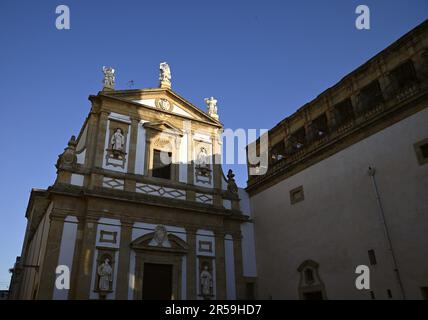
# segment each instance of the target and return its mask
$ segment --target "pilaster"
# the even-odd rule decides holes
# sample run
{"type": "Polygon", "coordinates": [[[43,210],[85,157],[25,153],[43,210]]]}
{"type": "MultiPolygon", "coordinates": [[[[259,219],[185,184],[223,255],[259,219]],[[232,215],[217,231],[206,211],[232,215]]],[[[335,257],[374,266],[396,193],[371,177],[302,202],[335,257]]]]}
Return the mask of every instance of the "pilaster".
{"type": "Polygon", "coordinates": [[[108,128],[107,129],[108,117],[108,113],[104,111],[100,114],[98,126],[98,133],[95,139],[96,139],[96,151],[94,159],[94,166],[97,167],[102,167],[104,154],[105,146],[105,141],[108,128]]]}
{"type": "Polygon", "coordinates": [[[215,231],[215,250],[216,258],[215,256],[216,276],[216,291],[218,300],[226,300],[226,281],[225,256],[225,252],[224,239],[225,233],[221,231],[215,231]]]}
{"type": "Polygon", "coordinates": [[[196,300],[196,228],[186,228],[187,236],[187,241],[189,248],[187,259],[187,300],[196,300]]]}
{"type": "Polygon", "coordinates": [[[121,231],[119,258],[118,268],[117,283],[116,287],[117,289],[116,295],[116,299],[122,300],[126,300],[128,297],[129,276],[130,261],[130,257],[131,251],[130,246],[132,234],[132,222],[130,221],[122,220],[121,223],[122,224],[121,231]]]}
{"type": "Polygon", "coordinates": [[[236,297],[238,300],[245,299],[245,280],[243,276],[243,271],[242,248],[242,236],[240,231],[233,233],[232,238],[233,236],[234,261],[235,259],[235,270],[236,292],[236,297]]]}
{"type": "Polygon", "coordinates": [[[56,273],[55,273],[58,262],[60,250],[65,217],[63,216],[56,215],[52,212],[49,230],[44,259],[43,260],[43,267],[39,270],[40,274],[40,281],[37,299],[45,300],[49,300],[53,298],[53,293],[56,277],[56,273]]]}
{"type": "Polygon", "coordinates": [[[138,132],[138,125],[139,121],[137,119],[133,118],[131,120],[131,130],[129,150],[129,154],[127,155],[128,159],[128,172],[130,173],[135,173],[136,156],[137,138],[138,132]]]}
{"type": "Polygon", "coordinates": [[[84,300],[89,299],[90,290],[92,290],[91,285],[92,274],[93,266],[93,260],[94,256],[96,239],[97,229],[97,219],[92,217],[87,217],[84,222],[84,228],[81,249],[80,247],[79,263],[78,272],[76,275],[76,287],[75,298],[84,300]]]}

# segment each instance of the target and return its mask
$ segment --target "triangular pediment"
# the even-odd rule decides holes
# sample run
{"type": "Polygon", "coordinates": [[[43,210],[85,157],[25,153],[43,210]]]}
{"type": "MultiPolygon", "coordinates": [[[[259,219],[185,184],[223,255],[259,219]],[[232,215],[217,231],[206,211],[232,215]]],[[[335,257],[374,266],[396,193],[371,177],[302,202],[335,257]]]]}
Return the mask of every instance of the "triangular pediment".
{"type": "Polygon", "coordinates": [[[170,89],[158,88],[153,89],[131,90],[109,91],[100,93],[109,97],[139,105],[145,108],[156,109],[157,112],[176,115],[182,117],[194,120],[197,120],[210,123],[216,126],[221,126],[221,123],[217,120],[211,117],[205,112],[188,101],[181,96],[170,89]]]}

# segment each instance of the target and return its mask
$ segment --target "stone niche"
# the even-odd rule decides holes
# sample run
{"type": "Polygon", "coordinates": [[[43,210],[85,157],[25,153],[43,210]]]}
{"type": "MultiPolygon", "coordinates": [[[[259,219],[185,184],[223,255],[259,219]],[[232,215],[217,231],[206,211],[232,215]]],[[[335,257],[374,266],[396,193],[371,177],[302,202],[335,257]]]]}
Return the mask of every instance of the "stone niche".
{"type": "Polygon", "coordinates": [[[214,292],[214,288],[215,282],[213,269],[214,257],[206,256],[198,256],[198,265],[199,263],[198,269],[199,279],[198,284],[198,291],[197,293],[199,298],[206,300],[210,300],[215,298],[214,292]]]}
{"type": "Polygon", "coordinates": [[[108,166],[119,167],[123,169],[125,168],[126,161],[127,157],[127,145],[129,130],[129,124],[113,120],[109,120],[109,127],[107,131],[108,137],[106,153],[106,165],[108,166]]]}
{"type": "Polygon", "coordinates": [[[107,295],[113,292],[113,286],[115,262],[115,252],[117,249],[101,247],[97,247],[97,257],[96,264],[94,290],[96,292],[99,294],[100,299],[106,299],[107,295]]]}
{"type": "Polygon", "coordinates": [[[195,141],[195,177],[196,183],[199,183],[211,185],[212,181],[212,154],[211,149],[212,151],[212,145],[206,142],[202,141],[195,141]]]}

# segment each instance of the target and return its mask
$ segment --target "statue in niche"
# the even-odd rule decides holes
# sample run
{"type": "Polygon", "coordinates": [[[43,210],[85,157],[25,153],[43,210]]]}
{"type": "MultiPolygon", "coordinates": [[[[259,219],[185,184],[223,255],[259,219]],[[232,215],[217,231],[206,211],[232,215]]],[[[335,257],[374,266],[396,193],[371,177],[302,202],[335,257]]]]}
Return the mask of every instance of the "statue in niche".
{"type": "Polygon", "coordinates": [[[201,292],[202,296],[207,297],[211,296],[212,294],[212,290],[213,282],[211,273],[208,271],[208,267],[209,266],[205,265],[203,270],[200,274],[200,282],[201,292]]]}
{"type": "Polygon", "coordinates": [[[110,285],[112,281],[112,268],[109,263],[110,261],[107,257],[103,263],[99,265],[97,271],[99,278],[98,285],[98,289],[101,291],[109,291],[111,286],[110,285]]]}
{"type": "Polygon", "coordinates": [[[208,167],[208,156],[207,151],[205,147],[201,147],[198,155],[197,162],[199,167],[208,167]]]}
{"type": "Polygon", "coordinates": [[[159,66],[160,71],[159,80],[162,82],[160,83],[165,83],[169,85],[171,85],[171,72],[168,63],[164,62],[160,63],[160,68],[159,66]]]}
{"type": "Polygon", "coordinates": [[[111,150],[113,151],[113,155],[114,157],[119,159],[123,159],[124,151],[125,139],[122,128],[117,128],[111,138],[110,142],[111,146],[111,150]]]}
{"type": "Polygon", "coordinates": [[[115,71],[112,67],[108,67],[104,66],[103,69],[104,78],[103,79],[103,87],[106,88],[110,89],[114,89],[115,85],[115,71]]]}
{"type": "Polygon", "coordinates": [[[238,193],[238,187],[234,179],[235,175],[231,169],[228,170],[227,179],[227,190],[230,192],[235,194],[238,193]]]}
{"type": "Polygon", "coordinates": [[[201,147],[199,152],[197,156],[195,169],[196,171],[195,173],[197,181],[200,182],[207,183],[211,183],[211,170],[209,164],[209,158],[207,150],[205,147],[201,147]]]}

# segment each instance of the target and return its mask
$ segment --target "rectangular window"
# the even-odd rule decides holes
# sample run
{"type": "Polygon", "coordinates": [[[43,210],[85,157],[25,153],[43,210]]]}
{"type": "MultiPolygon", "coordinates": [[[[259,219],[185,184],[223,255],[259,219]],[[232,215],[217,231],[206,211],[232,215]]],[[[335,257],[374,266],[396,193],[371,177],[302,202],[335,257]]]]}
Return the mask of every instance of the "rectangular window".
{"type": "Polygon", "coordinates": [[[345,100],[334,106],[334,110],[336,121],[336,125],[339,126],[343,125],[353,120],[354,118],[354,113],[352,104],[350,99],[349,98],[345,100]]]}
{"type": "Polygon", "coordinates": [[[410,85],[414,83],[417,79],[416,74],[413,63],[410,59],[395,68],[390,73],[393,80],[396,85],[399,89],[410,85]]]}
{"type": "Polygon", "coordinates": [[[383,98],[379,83],[376,79],[368,85],[361,89],[359,97],[360,97],[360,107],[362,111],[367,111],[378,106],[379,104],[383,102],[383,98]]]}
{"type": "Polygon", "coordinates": [[[287,152],[291,154],[299,150],[305,146],[306,144],[306,132],[304,127],[301,127],[301,128],[293,132],[288,138],[288,145],[287,152]]]}
{"type": "Polygon", "coordinates": [[[326,114],[322,114],[312,121],[311,127],[312,127],[314,138],[316,140],[321,138],[325,136],[329,131],[328,123],[326,114]]]}
{"type": "Polygon", "coordinates": [[[294,189],[290,191],[290,202],[292,206],[294,204],[300,202],[304,200],[304,195],[303,186],[301,186],[299,187],[294,189]]]}
{"type": "Polygon", "coordinates": [[[303,147],[306,143],[306,132],[304,127],[302,127],[294,132],[292,136],[297,144],[301,144],[303,147]]]}
{"type": "Polygon", "coordinates": [[[423,301],[424,300],[428,300],[428,287],[421,287],[421,292],[423,301]]]}
{"type": "Polygon", "coordinates": [[[154,150],[153,153],[153,165],[152,176],[154,177],[166,179],[171,179],[171,163],[167,164],[165,164],[162,160],[161,154],[163,153],[167,154],[169,159],[171,159],[172,153],[170,152],[165,152],[158,150],[154,150]]]}
{"type": "Polygon", "coordinates": [[[427,159],[428,157],[428,143],[421,145],[420,148],[423,158],[427,159]]]}
{"type": "Polygon", "coordinates": [[[376,265],[377,263],[375,252],[374,250],[369,250],[368,253],[369,260],[371,265],[376,265]]]}
{"type": "Polygon", "coordinates": [[[416,155],[418,162],[420,165],[427,164],[428,162],[428,139],[425,139],[413,145],[416,153],[416,155]]]}

